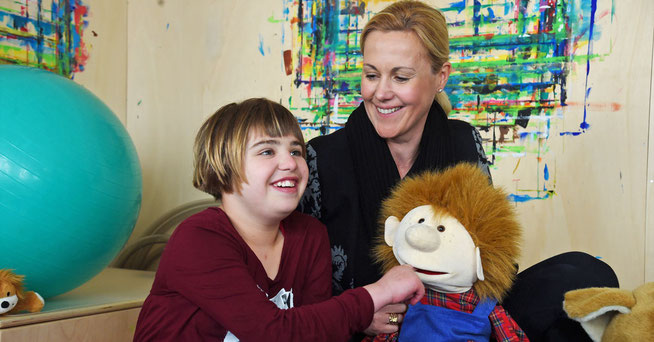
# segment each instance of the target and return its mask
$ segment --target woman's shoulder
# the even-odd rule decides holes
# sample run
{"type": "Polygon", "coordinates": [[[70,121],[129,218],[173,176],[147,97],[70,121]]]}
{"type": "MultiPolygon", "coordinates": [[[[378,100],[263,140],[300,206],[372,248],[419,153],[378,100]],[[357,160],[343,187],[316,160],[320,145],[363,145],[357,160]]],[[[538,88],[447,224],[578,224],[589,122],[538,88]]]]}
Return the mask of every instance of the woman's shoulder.
{"type": "Polygon", "coordinates": [[[313,149],[321,151],[323,147],[327,146],[327,150],[338,147],[345,147],[347,144],[347,139],[344,128],[341,128],[331,133],[326,135],[322,135],[312,138],[308,143],[313,149]]]}
{"type": "Polygon", "coordinates": [[[448,123],[450,134],[453,140],[457,143],[465,143],[466,145],[475,146],[476,148],[476,144],[479,133],[476,128],[469,123],[461,120],[455,119],[448,119],[448,123]]]}
{"type": "Polygon", "coordinates": [[[467,122],[462,120],[449,118],[451,119],[448,119],[448,125],[450,129],[451,130],[456,133],[467,132],[469,132],[475,128],[467,122]]]}

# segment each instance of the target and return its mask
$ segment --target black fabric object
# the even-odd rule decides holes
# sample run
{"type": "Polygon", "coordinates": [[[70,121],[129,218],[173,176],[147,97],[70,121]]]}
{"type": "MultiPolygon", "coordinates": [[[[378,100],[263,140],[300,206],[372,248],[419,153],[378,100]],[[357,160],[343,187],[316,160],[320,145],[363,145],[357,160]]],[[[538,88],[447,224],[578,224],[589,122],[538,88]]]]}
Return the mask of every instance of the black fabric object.
{"type": "MultiPolygon", "coordinates": [[[[385,140],[379,136],[370,120],[362,103],[350,116],[345,126],[347,139],[350,144],[352,161],[361,199],[360,204],[364,226],[368,229],[366,238],[371,239],[376,235],[378,225],[380,204],[389,194],[391,189],[400,179],[397,167],[385,140]]],[[[452,164],[454,155],[451,144],[446,115],[440,106],[434,101],[428,114],[415,161],[407,175],[409,176],[423,170],[440,170],[452,164]],[[420,153],[420,151],[429,151],[432,153],[420,153]]]]}
{"type": "Polygon", "coordinates": [[[502,304],[505,308],[532,341],[536,342],[547,341],[591,341],[589,337],[578,322],[569,319],[563,309],[564,294],[572,290],[591,287],[619,287],[618,279],[611,267],[602,261],[592,256],[582,252],[567,252],[550,258],[534,265],[519,273],[511,290],[502,304]]]}

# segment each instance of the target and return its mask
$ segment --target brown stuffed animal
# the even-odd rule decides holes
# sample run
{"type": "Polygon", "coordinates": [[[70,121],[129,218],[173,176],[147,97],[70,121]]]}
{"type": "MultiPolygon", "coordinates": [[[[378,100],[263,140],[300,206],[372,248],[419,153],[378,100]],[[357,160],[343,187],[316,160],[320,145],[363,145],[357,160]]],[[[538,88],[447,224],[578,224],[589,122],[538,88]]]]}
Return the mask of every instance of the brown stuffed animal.
{"type": "Polygon", "coordinates": [[[579,322],[594,342],[631,341],[654,341],[654,281],[637,287],[633,292],[615,288],[589,288],[570,291],[565,294],[564,303],[564,309],[569,317],[579,322]]]}
{"type": "Polygon", "coordinates": [[[10,313],[18,313],[22,311],[36,312],[41,311],[44,305],[44,300],[39,294],[33,291],[24,291],[22,283],[25,276],[16,275],[11,270],[3,269],[0,272],[0,315],[4,315],[10,313]]]}

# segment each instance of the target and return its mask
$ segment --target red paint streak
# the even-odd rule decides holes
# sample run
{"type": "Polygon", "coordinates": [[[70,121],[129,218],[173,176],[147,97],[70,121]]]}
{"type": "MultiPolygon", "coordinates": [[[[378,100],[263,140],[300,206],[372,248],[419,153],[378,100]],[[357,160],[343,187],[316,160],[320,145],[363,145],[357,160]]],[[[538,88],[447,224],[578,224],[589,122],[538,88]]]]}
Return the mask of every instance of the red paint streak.
{"type": "Polygon", "coordinates": [[[330,65],[334,63],[335,59],[335,52],[333,51],[328,51],[325,55],[324,59],[323,60],[323,65],[330,65]]]}
{"type": "MultiPolygon", "coordinates": [[[[616,112],[622,109],[622,104],[615,102],[611,102],[609,103],[589,103],[585,104],[587,106],[588,110],[599,111],[609,111],[616,112]]],[[[585,105],[583,104],[585,103],[579,102],[568,102],[567,105],[570,106],[574,106],[581,107],[585,105]]]]}
{"type": "Polygon", "coordinates": [[[77,1],[73,12],[74,20],[74,26],[79,35],[79,46],[75,48],[75,58],[76,62],[74,66],[74,72],[82,71],[84,66],[89,58],[89,53],[87,49],[86,50],[86,45],[83,39],[83,30],[86,25],[83,19],[88,13],[88,6],[83,6],[77,1]]]}
{"type": "Polygon", "coordinates": [[[285,71],[286,75],[291,75],[292,73],[292,57],[291,50],[286,50],[284,51],[283,52],[283,56],[285,71]]]}
{"type": "Polygon", "coordinates": [[[487,34],[472,35],[474,34],[468,35],[460,35],[456,37],[458,38],[462,38],[477,37],[481,36],[488,40],[492,39],[495,35],[494,33],[485,33],[487,34]]]}

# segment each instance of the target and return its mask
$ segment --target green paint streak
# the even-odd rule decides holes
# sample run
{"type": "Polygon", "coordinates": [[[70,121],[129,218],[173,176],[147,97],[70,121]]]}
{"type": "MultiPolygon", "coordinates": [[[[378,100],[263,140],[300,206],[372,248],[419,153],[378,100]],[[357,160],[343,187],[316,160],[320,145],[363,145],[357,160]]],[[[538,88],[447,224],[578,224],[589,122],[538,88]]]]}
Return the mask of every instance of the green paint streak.
{"type": "Polygon", "coordinates": [[[525,146],[516,146],[506,145],[502,145],[497,148],[496,152],[503,153],[524,153],[525,151],[525,146]]]}
{"type": "Polygon", "coordinates": [[[5,7],[0,6],[0,10],[10,13],[13,13],[20,14],[20,11],[13,9],[5,7]]]}
{"type": "Polygon", "coordinates": [[[272,13],[271,16],[267,19],[269,23],[280,23],[285,22],[285,19],[274,19],[274,15],[272,13]]]}
{"type": "Polygon", "coordinates": [[[7,61],[23,65],[44,68],[50,70],[54,70],[56,66],[56,56],[52,54],[44,54],[41,60],[41,64],[36,63],[37,57],[35,52],[31,50],[27,52],[22,48],[14,46],[6,45],[0,45],[0,49],[2,58],[7,61]],[[19,59],[15,59],[9,56],[21,56],[19,59]],[[27,58],[24,57],[27,55],[27,58]]]}
{"type": "MultiPolygon", "coordinates": [[[[518,59],[514,61],[511,61],[511,64],[522,65],[535,65],[540,64],[563,63],[572,61],[575,62],[585,62],[587,58],[593,59],[595,58],[608,56],[608,54],[592,54],[587,56],[585,55],[551,57],[536,59],[518,59]]],[[[475,69],[481,67],[492,67],[505,66],[507,65],[507,61],[498,60],[500,61],[486,61],[452,62],[453,69],[469,67],[475,69]]]]}

